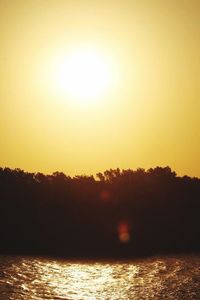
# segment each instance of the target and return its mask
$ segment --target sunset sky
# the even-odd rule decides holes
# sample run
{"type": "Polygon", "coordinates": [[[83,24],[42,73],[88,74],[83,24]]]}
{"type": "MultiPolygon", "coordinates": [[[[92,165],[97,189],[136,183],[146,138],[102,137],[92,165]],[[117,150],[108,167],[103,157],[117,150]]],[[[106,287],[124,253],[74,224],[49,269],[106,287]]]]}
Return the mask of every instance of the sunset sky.
{"type": "Polygon", "coordinates": [[[81,174],[92,174],[110,168],[146,168],[169,165],[180,175],[200,176],[200,0],[144,0],[140,1],[128,0],[118,1],[54,0],[0,0],[0,166],[50,173],[54,171],[62,171],[70,175],[81,174]]]}

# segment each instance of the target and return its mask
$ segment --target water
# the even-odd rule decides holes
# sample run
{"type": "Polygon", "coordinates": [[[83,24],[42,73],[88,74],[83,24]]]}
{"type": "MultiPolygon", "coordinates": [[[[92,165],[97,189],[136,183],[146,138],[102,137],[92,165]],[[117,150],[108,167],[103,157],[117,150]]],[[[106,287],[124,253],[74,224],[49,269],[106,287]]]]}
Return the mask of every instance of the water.
{"type": "Polygon", "coordinates": [[[132,299],[137,300],[148,299],[164,299],[173,300],[178,299],[182,300],[187,299],[200,299],[200,256],[195,255],[191,256],[153,258],[139,261],[117,262],[75,262],[36,258],[10,257],[0,256],[0,299],[3,300],[58,299],[90,300],[103,299],[121,299],[132,299]]]}

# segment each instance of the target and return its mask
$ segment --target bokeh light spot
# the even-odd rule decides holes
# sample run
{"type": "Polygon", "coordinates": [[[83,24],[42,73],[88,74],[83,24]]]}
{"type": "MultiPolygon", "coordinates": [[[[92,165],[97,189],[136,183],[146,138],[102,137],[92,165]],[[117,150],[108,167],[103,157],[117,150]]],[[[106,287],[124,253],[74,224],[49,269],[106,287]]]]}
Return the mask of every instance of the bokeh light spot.
{"type": "Polygon", "coordinates": [[[121,243],[128,243],[130,240],[130,234],[129,225],[125,222],[121,223],[120,223],[118,227],[118,236],[121,243]]]}

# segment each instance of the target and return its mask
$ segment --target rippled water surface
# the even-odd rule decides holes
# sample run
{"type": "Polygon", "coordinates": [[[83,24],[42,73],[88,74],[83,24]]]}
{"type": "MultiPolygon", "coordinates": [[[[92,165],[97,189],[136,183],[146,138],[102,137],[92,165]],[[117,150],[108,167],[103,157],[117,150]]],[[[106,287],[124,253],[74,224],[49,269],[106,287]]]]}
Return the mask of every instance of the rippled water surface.
{"type": "Polygon", "coordinates": [[[25,300],[36,299],[81,299],[85,300],[100,299],[134,299],[138,300],[147,299],[181,299],[200,299],[200,256],[192,256],[152,258],[147,260],[122,262],[75,262],[36,258],[8,257],[0,256],[0,300],[9,299],[16,300],[21,299],[25,300]]]}

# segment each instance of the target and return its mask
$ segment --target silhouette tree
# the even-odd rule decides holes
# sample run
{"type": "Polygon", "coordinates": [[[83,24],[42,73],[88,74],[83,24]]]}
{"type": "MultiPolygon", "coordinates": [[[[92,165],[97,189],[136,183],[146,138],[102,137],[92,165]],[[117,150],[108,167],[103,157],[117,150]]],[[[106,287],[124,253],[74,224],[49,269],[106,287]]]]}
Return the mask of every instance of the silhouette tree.
{"type": "Polygon", "coordinates": [[[41,173],[29,173],[20,169],[0,168],[0,253],[35,254],[88,257],[95,256],[125,257],[139,255],[147,255],[166,252],[189,251],[200,251],[200,221],[199,217],[200,203],[200,179],[187,176],[179,177],[168,167],[155,167],[146,171],[140,168],[133,170],[110,169],[96,175],[97,180],[92,176],[85,175],[70,177],[61,172],[55,172],[49,176],[41,173]]]}

